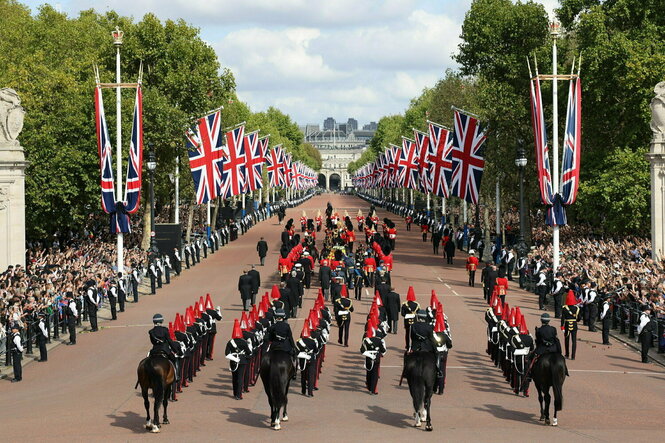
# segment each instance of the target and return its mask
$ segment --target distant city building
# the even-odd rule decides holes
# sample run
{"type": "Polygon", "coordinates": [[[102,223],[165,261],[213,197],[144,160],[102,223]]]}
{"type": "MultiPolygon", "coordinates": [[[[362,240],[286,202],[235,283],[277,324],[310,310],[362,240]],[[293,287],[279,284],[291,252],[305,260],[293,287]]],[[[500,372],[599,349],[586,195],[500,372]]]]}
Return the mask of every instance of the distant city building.
{"type": "Polygon", "coordinates": [[[356,119],[350,117],[346,123],[337,124],[334,118],[330,117],[324,120],[323,129],[320,129],[318,125],[305,125],[302,130],[306,143],[310,143],[320,151],[322,159],[322,166],[319,176],[319,186],[328,189],[344,189],[352,187],[351,177],[347,170],[349,163],[358,159],[362,153],[366,149],[376,130],[376,123],[372,122],[368,125],[364,125],[363,130],[358,130],[358,123],[356,119]]]}
{"type": "Polygon", "coordinates": [[[333,130],[335,126],[336,122],[334,118],[330,117],[329,117],[325,119],[323,125],[324,130],[333,130]]]}

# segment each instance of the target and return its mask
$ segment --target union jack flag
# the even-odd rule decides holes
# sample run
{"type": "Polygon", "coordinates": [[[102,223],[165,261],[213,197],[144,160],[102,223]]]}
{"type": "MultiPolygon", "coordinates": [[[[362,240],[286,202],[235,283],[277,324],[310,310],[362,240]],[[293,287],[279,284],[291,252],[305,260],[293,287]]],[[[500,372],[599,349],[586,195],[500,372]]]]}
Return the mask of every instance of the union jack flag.
{"type": "Polygon", "coordinates": [[[292,155],[287,153],[284,153],[284,160],[283,165],[285,184],[286,187],[291,187],[292,185],[292,155]]]}
{"type": "Polygon", "coordinates": [[[95,105],[96,127],[98,147],[98,151],[100,162],[101,206],[105,213],[109,214],[115,211],[115,186],[113,176],[112,151],[105,115],[103,102],[102,91],[101,87],[95,87],[95,105]]]}
{"type": "Polygon", "coordinates": [[[227,157],[223,165],[223,190],[222,194],[223,198],[227,198],[231,196],[240,195],[245,187],[245,164],[246,158],[244,142],[244,125],[243,125],[226,132],[226,151],[227,157]]]}
{"type": "Polygon", "coordinates": [[[427,193],[432,191],[431,182],[429,174],[429,150],[430,142],[428,134],[414,129],[414,138],[418,155],[418,163],[419,191],[427,193]]]}
{"type": "Polygon", "coordinates": [[[267,157],[269,149],[269,140],[270,134],[259,139],[258,143],[259,143],[260,148],[261,152],[261,156],[264,158],[267,157]]]}
{"type": "Polygon", "coordinates": [[[279,144],[270,151],[266,157],[266,164],[269,182],[271,187],[285,187],[284,166],[284,153],[279,144]]]}
{"type": "Polygon", "coordinates": [[[581,81],[579,77],[570,81],[569,96],[568,100],[564,146],[561,175],[561,195],[564,205],[570,205],[575,202],[579,185],[580,164],[581,154],[581,81]]]}
{"type": "Polygon", "coordinates": [[[415,141],[414,141],[402,136],[402,147],[397,161],[398,175],[398,182],[401,187],[418,190],[418,160],[415,141]]]}
{"type": "Polygon", "coordinates": [[[544,117],[541,92],[539,78],[534,78],[531,82],[530,86],[531,98],[532,123],[534,131],[534,140],[535,144],[537,168],[541,201],[546,205],[552,205],[554,200],[550,165],[549,160],[549,150],[547,144],[547,135],[544,117]]]}
{"type": "Polygon", "coordinates": [[[486,135],[477,119],[455,110],[454,117],[454,127],[452,156],[453,162],[451,180],[451,194],[472,203],[477,204],[484,167],[483,146],[486,139],[486,135]]]}
{"type": "Polygon", "coordinates": [[[221,135],[221,110],[198,119],[194,127],[190,128],[185,135],[186,146],[188,151],[190,166],[196,192],[197,203],[202,204],[212,200],[221,194],[223,161],[225,154],[223,148],[223,141],[221,135]]]}
{"type": "Polygon", "coordinates": [[[139,208],[142,179],[143,143],[142,110],[142,92],[140,84],[136,91],[136,96],[129,154],[129,159],[127,169],[125,195],[124,201],[125,209],[129,214],[137,212],[139,208]]]}
{"type": "Polygon", "coordinates": [[[433,193],[438,196],[448,198],[450,194],[449,182],[452,172],[452,138],[449,130],[433,122],[429,122],[429,147],[428,151],[429,173],[433,193]]]}
{"type": "Polygon", "coordinates": [[[244,139],[245,159],[245,181],[244,192],[253,191],[263,187],[262,176],[262,166],[265,160],[265,157],[263,153],[263,146],[259,141],[258,130],[245,135],[244,139]]]}

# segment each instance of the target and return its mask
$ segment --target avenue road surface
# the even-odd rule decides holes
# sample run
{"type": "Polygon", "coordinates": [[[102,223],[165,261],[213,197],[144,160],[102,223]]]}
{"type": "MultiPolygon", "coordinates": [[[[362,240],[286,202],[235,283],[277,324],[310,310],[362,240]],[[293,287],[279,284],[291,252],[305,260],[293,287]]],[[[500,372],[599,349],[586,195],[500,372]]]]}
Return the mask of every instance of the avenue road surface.
{"type": "MultiPolygon", "coordinates": [[[[570,374],[564,385],[564,400],[558,429],[540,424],[536,391],[532,384],[530,398],[516,397],[486,354],[486,338],[481,284],[469,289],[463,263],[466,256],[456,256],[454,265],[445,265],[441,256],[433,256],[430,243],[423,243],[417,229],[407,233],[403,220],[379,210],[379,217],[389,216],[397,223],[398,233],[392,282],[404,301],[408,286],[413,285],[421,305],[428,304],[431,290],[435,289],[450,320],[454,346],[449,355],[446,394],[432,397],[432,433],[413,427],[411,400],[405,383],[399,388],[404,342],[403,330],[387,337],[388,352],[382,362],[378,396],[370,396],[364,387],[363,359],[359,352],[363,324],[371,303],[371,295],[354,304],[349,348],[336,344],[337,328],[333,327],[319,386],[314,398],[301,397],[299,379],[292,384],[289,399],[289,419],[278,433],[269,427],[269,407],[260,381],[240,402],[233,399],[227,361],[222,354],[234,319],[242,313],[236,284],[242,269],[257,263],[256,242],[263,235],[271,247],[264,267],[258,267],[264,288],[260,295],[277,281],[276,269],[281,229],[275,217],[263,222],[166,286],[154,296],[145,296],[113,322],[102,322],[100,332],[80,334],[76,347],[60,346],[50,352],[48,364],[31,363],[25,368],[23,383],[0,382],[2,440],[51,441],[261,441],[405,441],[411,438],[423,441],[635,441],[657,441],[662,437],[665,402],[665,371],[660,365],[639,363],[639,354],[616,342],[610,347],[601,345],[601,334],[580,331],[577,360],[568,362],[570,374]],[[153,313],[160,312],[168,321],[204,294],[210,293],[216,306],[221,304],[224,320],[218,327],[215,356],[169,408],[170,425],[164,425],[160,435],[147,434],[144,429],[145,413],[139,391],[134,389],[137,364],[150,348],[148,334],[153,313]]],[[[297,222],[304,208],[310,218],[329,201],[342,215],[345,208],[353,218],[360,207],[366,215],[369,204],[355,197],[323,194],[286,213],[297,222]]],[[[513,281],[507,299],[511,306],[520,306],[532,333],[540,315],[534,295],[517,290],[513,281]]],[[[318,281],[306,294],[302,309],[310,309],[318,290],[318,281]]],[[[302,319],[290,320],[294,336],[302,330],[302,319]]]]}

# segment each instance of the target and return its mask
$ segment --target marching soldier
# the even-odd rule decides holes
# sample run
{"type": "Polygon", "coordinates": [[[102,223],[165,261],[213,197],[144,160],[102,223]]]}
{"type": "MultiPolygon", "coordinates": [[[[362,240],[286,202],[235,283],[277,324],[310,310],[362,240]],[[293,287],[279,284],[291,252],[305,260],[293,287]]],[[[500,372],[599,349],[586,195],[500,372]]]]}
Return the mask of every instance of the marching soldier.
{"type": "Polygon", "coordinates": [[[22,381],[22,353],[24,349],[21,342],[20,328],[16,322],[14,322],[11,327],[11,354],[13,367],[14,377],[11,381],[13,383],[22,381]]]}
{"type": "Polygon", "coordinates": [[[561,321],[561,327],[564,332],[565,342],[565,357],[574,360],[576,353],[576,347],[578,324],[581,312],[573,291],[569,290],[567,295],[565,307],[563,307],[561,321]],[[570,349],[570,343],[572,340],[572,349],[570,349]]]}
{"type": "Polygon", "coordinates": [[[351,313],[354,309],[352,301],[348,297],[348,292],[344,285],[342,288],[341,296],[334,301],[334,306],[339,332],[338,339],[338,343],[343,345],[344,347],[348,347],[348,341],[351,318],[351,313]]]}
{"type": "Polygon", "coordinates": [[[416,315],[420,307],[416,300],[415,293],[412,286],[410,286],[407,293],[407,300],[402,305],[401,310],[401,314],[404,319],[405,339],[406,349],[408,350],[410,347],[410,339],[411,335],[410,330],[412,326],[416,321],[416,315]]]}
{"type": "Polygon", "coordinates": [[[475,273],[478,267],[479,261],[475,255],[475,251],[473,249],[469,251],[469,256],[466,262],[466,269],[468,272],[469,278],[468,285],[475,288],[475,273]]]}
{"type": "Polygon", "coordinates": [[[307,397],[313,397],[313,392],[315,388],[318,366],[317,361],[318,349],[319,347],[317,341],[311,337],[309,326],[306,322],[303,328],[300,339],[296,342],[298,367],[301,372],[301,394],[307,397]]]}
{"type": "Polygon", "coordinates": [[[610,305],[609,296],[606,295],[603,299],[602,307],[600,317],[602,324],[602,335],[603,345],[612,345],[609,341],[609,334],[612,314],[611,313],[610,305]]]}
{"type": "Polygon", "coordinates": [[[445,388],[446,373],[448,353],[452,346],[452,340],[450,328],[447,319],[441,308],[441,310],[437,309],[436,318],[434,328],[434,337],[437,344],[436,348],[437,362],[437,379],[435,385],[435,393],[438,395],[442,395],[445,388]]]}
{"type": "Polygon", "coordinates": [[[370,318],[366,327],[366,332],[359,351],[365,356],[366,382],[366,387],[371,395],[378,395],[378,383],[380,367],[380,359],[387,351],[385,341],[375,335],[375,329],[370,318]]]}
{"type": "Polygon", "coordinates": [[[245,369],[249,361],[249,357],[252,351],[251,345],[243,338],[243,334],[238,319],[235,318],[232,336],[231,340],[226,344],[225,356],[230,362],[230,368],[232,372],[232,381],[234,400],[241,400],[243,392],[245,369]]]}
{"type": "Polygon", "coordinates": [[[39,320],[36,326],[35,331],[36,341],[39,348],[40,356],[39,362],[46,362],[48,358],[46,344],[48,340],[48,331],[46,327],[45,318],[45,312],[39,312],[38,316],[39,320]]]}
{"type": "Polygon", "coordinates": [[[519,334],[512,336],[511,343],[514,349],[513,354],[514,358],[513,373],[513,389],[516,396],[521,391],[525,397],[529,397],[529,380],[526,376],[527,371],[529,366],[528,361],[528,356],[535,348],[533,339],[529,333],[523,314],[520,319],[519,334]]]}

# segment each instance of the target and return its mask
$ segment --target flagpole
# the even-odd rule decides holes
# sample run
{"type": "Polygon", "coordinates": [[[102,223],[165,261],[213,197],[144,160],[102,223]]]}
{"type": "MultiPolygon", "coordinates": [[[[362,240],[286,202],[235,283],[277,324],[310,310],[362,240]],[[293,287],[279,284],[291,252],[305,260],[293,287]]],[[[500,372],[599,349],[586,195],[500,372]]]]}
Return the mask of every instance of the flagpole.
{"type": "Polygon", "coordinates": [[[211,232],[211,206],[210,199],[207,203],[206,216],[206,233],[208,241],[210,238],[211,232]]]}
{"type": "MultiPolygon", "coordinates": [[[[116,151],[116,202],[123,200],[122,155],[122,140],[121,136],[122,130],[121,107],[121,75],[120,48],[122,44],[122,33],[117,26],[114,34],[113,32],[114,44],[116,48],[116,82],[118,85],[116,88],[116,139],[117,146],[116,151]]],[[[117,232],[117,273],[124,272],[124,236],[122,232],[117,232]]]]}
{"type": "Polygon", "coordinates": [[[463,200],[463,223],[466,224],[467,222],[467,201],[465,200],[463,200]]]}
{"type": "Polygon", "coordinates": [[[441,205],[442,219],[445,221],[443,222],[447,222],[446,217],[446,198],[444,197],[442,197],[441,201],[441,205]]]}
{"type": "Polygon", "coordinates": [[[428,217],[430,214],[430,195],[428,191],[426,194],[426,206],[428,217]]]}
{"type": "Polygon", "coordinates": [[[179,203],[179,156],[176,156],[175,175],[175,180],[174,178],[175,184],[175,224],[180,224],[179,203]]]}
{"type": "MultiPolygon", "coordinates": [[[[552,52],[552,59],[553,77],[552,81],[553,121],[553,193],[558,194],[560,190],[559,175],[559,170],[558,119],[558,91],[557,68],[557,41],[559,34],[559,23],[553,22],[550,26],[550,33],[553,41],[552,52]]],[[[559,266],[559,225],[553,226],[553,272],[556,273],[559,266]]]]}
{"type": "Polygon", "coordinates": [[[411,209],[414,209],[414,196],[413,189],[410,189],[410,203],[411,209]]]}

